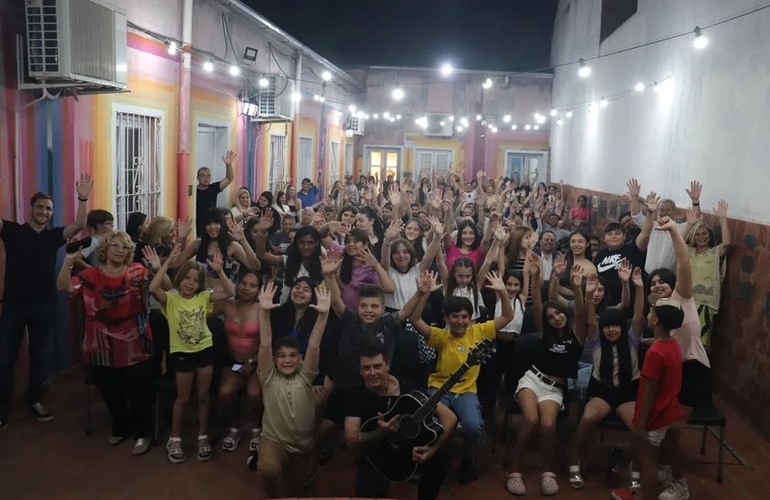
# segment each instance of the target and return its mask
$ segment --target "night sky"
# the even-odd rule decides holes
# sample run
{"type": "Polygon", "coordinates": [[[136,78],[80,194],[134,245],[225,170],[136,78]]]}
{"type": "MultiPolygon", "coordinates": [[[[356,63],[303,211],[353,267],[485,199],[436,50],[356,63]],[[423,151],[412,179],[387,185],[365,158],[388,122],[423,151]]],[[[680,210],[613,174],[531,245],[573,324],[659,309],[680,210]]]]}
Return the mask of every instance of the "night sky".
{"type": "Polygon", "coordinates": [[[248,5],[312,49],[336,64],[437,67],[447,59],[457,68],[507,71],[522,71],[549,66],[551,38],[558,0],[243,0],[248,5]]]}

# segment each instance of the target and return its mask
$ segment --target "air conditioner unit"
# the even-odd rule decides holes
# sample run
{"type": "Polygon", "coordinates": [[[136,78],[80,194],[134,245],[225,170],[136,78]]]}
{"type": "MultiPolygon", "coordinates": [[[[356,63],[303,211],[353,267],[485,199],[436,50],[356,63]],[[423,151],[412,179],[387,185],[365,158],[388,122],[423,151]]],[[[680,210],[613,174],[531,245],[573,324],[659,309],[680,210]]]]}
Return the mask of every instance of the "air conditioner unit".
{"type": "Polygon", "coordinates": [[[26,48],[26,64],[19,68],[20,77],[53,87],[80,86],[94,90],[113,91],[126,89],[128,68],[126,18],[124,13],[105,3],[95,0],[25,0],[26,48]]]}
{"type": "Polygon", "coordinates": [[[450,119],[451,115],[443,114],[426,114],[427,121],[427,125],[424,129],[423,135],[427,136],[450,137],[453,135],[453,123],[450,119]]]}
{"type": "Polygon", "coordinates": [[[357,114],[351,114],[348,121],[348,125],[345,129],[351,131],[353,135],[363,135],[364,133],[365,119],[356,115],[357,114]]]}
{"type": "Polygon", "coordinates": [[[257,114],[255,121],[263,122],[274,121],[293,121],[295,104],[291,98],[291,83],[288,78],[277,76],[270,76],[266,78],[269,82],[267,87],[259,88],[257,99],[257,114]]]}

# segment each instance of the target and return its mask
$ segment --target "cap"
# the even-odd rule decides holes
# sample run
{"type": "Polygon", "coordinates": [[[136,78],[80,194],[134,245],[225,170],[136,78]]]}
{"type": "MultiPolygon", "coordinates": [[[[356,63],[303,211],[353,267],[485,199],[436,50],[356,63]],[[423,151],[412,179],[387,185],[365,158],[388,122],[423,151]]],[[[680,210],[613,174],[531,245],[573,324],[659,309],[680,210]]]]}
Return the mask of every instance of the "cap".
{"type": "Polygon", "coordinates": [[[675,299],[662,297],[656,294],[650,294],[648,297],[648,302],[654,309],[655,314],[661,325],[668,330],[676,329],[681,327],[684,319],[684,313],[682,304],[675,299]]]}

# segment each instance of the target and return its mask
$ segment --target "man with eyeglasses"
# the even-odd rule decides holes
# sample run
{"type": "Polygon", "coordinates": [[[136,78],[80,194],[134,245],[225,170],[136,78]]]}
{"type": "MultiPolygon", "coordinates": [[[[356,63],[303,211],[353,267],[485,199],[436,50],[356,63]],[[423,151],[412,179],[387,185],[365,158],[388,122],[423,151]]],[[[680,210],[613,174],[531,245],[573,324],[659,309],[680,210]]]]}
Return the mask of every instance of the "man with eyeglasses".
{"type": "Polygon", "coordinates": [[[96,251],[103,237],[114,230],[114,217],[110,212],[100,209],[96,209],[89,212],[86,219],[87,228],[91,231],[91,241],[90,245],[81,251],[82,258],[75,264],[85,267],[93,267],[98,265],[98,252],[96,251]]]}
{"type": "Polygon", "coordinates": [[[195,221],[196,227],[196,235],[199,236],[205,232],[205,226],[209,210],[217,206],[217,202],[218,194],[229,186],[234,179],[234,175],[233,162],[236,155],[233,151],[228,150],[222,158],[226,168],[225,177],[216,182],[211,183],[211,170],[207,167],[200,167],[197,172],[196,203],[195,221]]]}
{"type": "Polygon", "coordinates": [[[65,227],[47,227],[53,216],[53,198],[48,194],[39,192],[32,196],[28,223],[21,224],[6,220],[0,220],[0,236],[5,246],[5,275],[4,286],[0,294],[0,431],[7,427],[13,393],[15,368],[25,328],[28,332],[29,374],[27,403],[29,412],[40,422],[50,422],[55,418],[41,403],[45,372],[45,357],[49,335],[54,321],[56,294],[56,256],[58,249],[85,226],[87,205],[93,182],[89,174],[83,174],[76,184],[78,203],[75,221],[65,227]]]}

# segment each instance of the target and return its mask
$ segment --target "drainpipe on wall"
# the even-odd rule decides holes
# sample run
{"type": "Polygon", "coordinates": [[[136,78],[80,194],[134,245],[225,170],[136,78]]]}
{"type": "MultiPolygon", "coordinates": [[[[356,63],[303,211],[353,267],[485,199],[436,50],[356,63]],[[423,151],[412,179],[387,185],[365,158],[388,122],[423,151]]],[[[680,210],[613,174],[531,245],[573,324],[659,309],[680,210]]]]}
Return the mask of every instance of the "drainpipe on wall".
{"type": "Polygon", "coordinates": [[[319,137],[319,151],[318,172],[315,174],[317,179],[318,173],[322,173],[322,182],[320,182],[319,191],[319,199],[323,199],[325,195],[325,182],[327,174],[325,170],[326,145],[328,132],[327,127],[327,111],[325,101],[321,103],[321,113],[319,137]]]}
{"type": "MultiPolygon", "coordinates": [[[[298,170],[299,133],[299,121],[300,101],[293,101],[293,106],[292,139],[290,147],[290,166],[288,175],[293,181],[294,185],[298,184],[297,174],[298,170]]],[[[298,96],[301,91],[301,86],[300,81],[301,77],[303,53],[297,49],[294,70],[294,79],[292,82],[292,92],[296,92],[298,96]]]]}
{"type": "Polygon", "coordinates": [[[178,143],[177,160],[177,178],[178,190],[177,207],[177,217],[183,219],[188,218],[189,198],[192,194],[192,185],[189,185],[190,114],[191,48],[193,0],[184,0],[182,14],[182,34],[181,61],[179,79],[178,143]]]}

